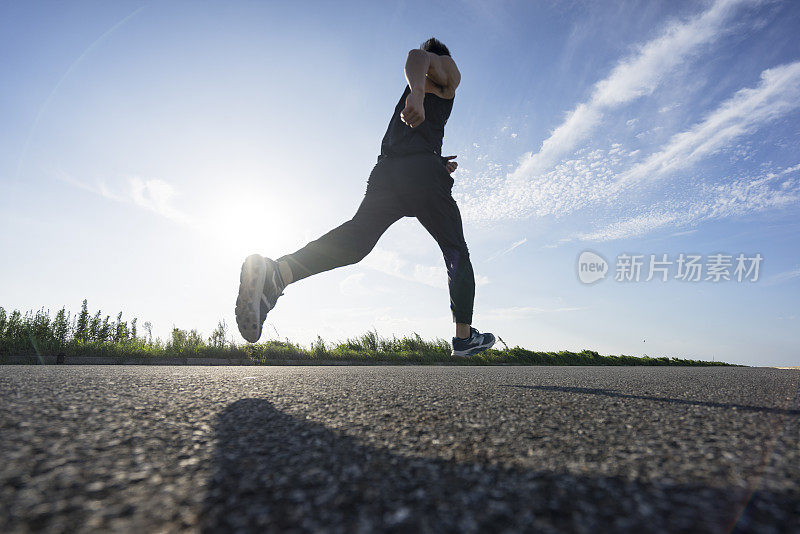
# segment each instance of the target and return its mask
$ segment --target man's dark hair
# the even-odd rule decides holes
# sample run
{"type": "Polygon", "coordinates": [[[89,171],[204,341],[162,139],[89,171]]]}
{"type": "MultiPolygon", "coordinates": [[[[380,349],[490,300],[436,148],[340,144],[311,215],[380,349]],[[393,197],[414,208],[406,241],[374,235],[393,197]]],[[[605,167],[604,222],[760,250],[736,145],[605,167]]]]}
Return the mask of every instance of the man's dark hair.
{"type": "Polygon", "coordinates": [[[450,52],[448,48],[441,42],[437,38],[432,37],[421,44],[421,49],[441,56],[450,56],[450,52]]]}

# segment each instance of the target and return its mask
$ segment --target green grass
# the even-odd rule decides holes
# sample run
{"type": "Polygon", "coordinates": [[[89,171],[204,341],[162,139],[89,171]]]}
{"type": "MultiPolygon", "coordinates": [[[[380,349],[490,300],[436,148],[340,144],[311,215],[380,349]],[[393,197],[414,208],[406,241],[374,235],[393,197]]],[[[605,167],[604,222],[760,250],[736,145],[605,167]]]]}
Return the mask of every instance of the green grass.
{"type": "Polygon", "coordinates": [[[308,347],[288,341],[269,340],[255,344],[238,344],[228,339],[228,327],[222,320],[209,338],[205,338],[196,331],[174,328],[169,340],[153,339],[150,323],[144,323],[144,334],[140,336],[136,319],[124,322],[120,312],[114,321],[99,311],[91,315],[84,299],[81,311],[74,316],[62,307],[52,319],[48,310],[8,313],[0,306],[0,364],[12,355],[53,356],[62,353],[67,356],[103,356],[127,360],[133,358],[219,358],[250,361],[263,364],[282,362],[312,363],[335,362],[412,364],[513,365],[668,365],[717,366],[731,364],[676,358],[603,355],[587,349],[577,353],[568,351],[548,352],[533,351],[518,347],[490,350],[469,358],[455,358],[450,355],[450,342],[444,339],[424,340],[419,335],[385,338],[372,331],[345,341],[327,342],[320,337],[308,347]]]}

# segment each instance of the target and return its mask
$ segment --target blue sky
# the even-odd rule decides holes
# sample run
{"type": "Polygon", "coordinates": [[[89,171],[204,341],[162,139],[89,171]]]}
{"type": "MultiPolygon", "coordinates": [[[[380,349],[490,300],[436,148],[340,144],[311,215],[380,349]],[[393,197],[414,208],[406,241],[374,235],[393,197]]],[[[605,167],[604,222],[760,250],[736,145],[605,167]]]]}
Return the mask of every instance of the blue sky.
{"type": "MultiPolygon", "coordinates": [[[[394,106],[404,87],[403,66],[407,51],[433,34],[448,44],[463,75],[445,137],[444,153],[458,155],[454,194],[461,207],[477,281],[475,326],[499,334],[508,344],[543,350],[590,348],[604,353],[720,359],[756,365],[799,364],[800,231],[800,3],[789,1],[730,0],[701,2],[612,1],[516,2],[206,2],[16,2],[0,6],[0,217],[1,221],[0,305],[8,309],[77,308],[84,297],[94,310],[152,321],[156,335],[166,336],[173,325],[209,333],[221,318],[234,328],[233,309],[241,260],[253,251],[274,257],[293,251],[352,216],[359,203],[394,106]],[[676,280],[678,255],[762,257],[757,280],[676,280]],[[583,285],[577,276],[577,256],[589,249],[609,263],[606,279],[583,285]],[[640,281],[616,281],[614,273],[622,254],[642,255],[645,263],[640,281]],[[650,254],[672,261],[667,281],[645,281],[650,254]]],[[[291,286],[268,319],[265,335],[309,343],[315,336],[340,340],[374,328],[384,335],[452,336],[445,270],[437,245],[414,219],[394,224],[363,263],[324,273],[291,286]]]]}

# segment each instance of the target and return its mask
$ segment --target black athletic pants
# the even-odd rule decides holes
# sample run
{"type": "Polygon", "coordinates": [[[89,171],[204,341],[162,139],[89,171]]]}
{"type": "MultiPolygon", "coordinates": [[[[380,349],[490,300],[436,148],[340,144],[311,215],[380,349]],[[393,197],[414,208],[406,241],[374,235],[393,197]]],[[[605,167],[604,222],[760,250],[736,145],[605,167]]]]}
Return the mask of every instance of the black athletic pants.
{"type": "Polygon", "coordinates": [[[397,157],[385,157],[376,164],[370,175],[364,199],[353,218],[297,251],[277,259],[287,261],[292,271],[294,280],[299,280],[317,273],[359,262],[372,250],[380,237],[393,223],[405,216],[416,217],[437,242],[443,254],[447,269],[451,311],[455,322],[471,324],[475,289],[474,274],[464,236],[459,208],[451,195],[453,180],[439,156],[432,153],[397,157]]]}

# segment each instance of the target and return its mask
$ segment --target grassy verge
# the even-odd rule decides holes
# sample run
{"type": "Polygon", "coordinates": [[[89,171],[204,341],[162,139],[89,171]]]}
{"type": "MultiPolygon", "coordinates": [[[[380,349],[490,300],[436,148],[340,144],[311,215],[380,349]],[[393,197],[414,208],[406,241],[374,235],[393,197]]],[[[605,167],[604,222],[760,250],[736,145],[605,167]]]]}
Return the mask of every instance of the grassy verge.
{"type": "Polygon", "coordinates": [[[74,317],[63,308],[51,319],[49,311],[8,313],[0,306],[0,364],[12,355],[51,356],[62,354],[67,357],[84,356],[112,357],[121,360],[140,359],[179,358],[191,363],[191,358],[216,358],[266,364],[277,361],[302,363],[347,362],[367,364],[384,363],[402,364],[527,365],[614,365],[621,366],[644,365],[719,366],[727,363],[663,357],[638,357],[623,355],[601,355],[592,350],[547,352],[533,351],[518,347],[490,350],[469,358],[455,358],[450,355],[450,342],[444,339],[424,340],[419,335],[385,338],[372,331],[347,341],[327,342],[320,337],[308,347],[288,341],[270,340],[255,344],[237,344],[228,340],[227,326],[222,321],[207,339],[194,330],[186,331],[174,327],[170,340],[152,339],[150,323],[144,323],[145,335],[139,335],[136,319],[123,322],[121,312],[114,321],[98,312],[89,314],[85,300],[81,312],[74,317]]]}

